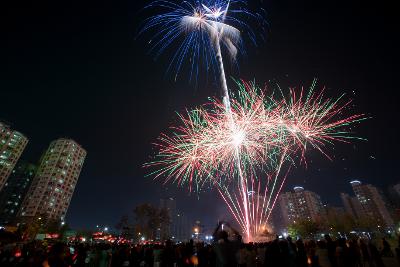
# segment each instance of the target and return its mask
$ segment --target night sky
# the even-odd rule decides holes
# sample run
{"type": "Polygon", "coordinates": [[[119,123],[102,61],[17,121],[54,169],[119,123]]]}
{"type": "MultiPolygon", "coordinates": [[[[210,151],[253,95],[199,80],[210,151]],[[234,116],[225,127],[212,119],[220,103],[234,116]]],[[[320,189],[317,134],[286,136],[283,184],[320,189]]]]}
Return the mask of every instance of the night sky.
{"type": "MultiPolygon", "coordinates": [[[[129,214],[135,205],[145,202],[159,203],[159,197],[176,196],[179,208],[193,219],[199,219],[208,225],[219,219],[229,219],[224,207],[212,191],[198,196],[169,184],[168,189],[157,181],[144,177],[146,172],[141,166],[153,154],[151,142],[176,119],[175,112],[204,103],[207,97],[217,93],[216,85],[211,81],[202,81],[197,87],[184,76],[175,82],[172,76],[164,75],[169,59],[167,55],[155,61],[148,51],[145,38],[135,38],[143,15],[140,11],[147,1],[125,1],[112,0],[94,1],[44,1],[27,2],[9,1],[0,8],[0,28],[1,32],[0,53],[0,119],[7,122],[27,136],[30,141],[23,155],[24,159],[36,162],[51,141],[60,137],[72,137],[89,152],[68,212],[67,222],[74,227],[87,228],[99,224],[113,226],[123,214],[129,214]]],[[[314,77],[318,77],[320,86],[327,86],[327,95],[336,96],[345,93],[354,100],[354,113],[364,113],[372,118],[356,127],[357,135],[369,140],[337,145],[326,149],[334,159],[330,161],[314,150],[308,153],[309,166],[295,168],[288,177],[286,189],[301,185],[320,194],[325,201],[336,205],[340,204],[339,192],[351,192],[349,181],[354,178],[383,187],[400,181],[398,167],[400,162],[397,126],[399,121],[398,88],[399,64],[397,14],[394,7],[376,1],[372,4],[362,1],[305,1],[265,0],[261,3],[266,10],[269,25],[265,41],[256,48],[250,46],[246,58],[241,60],[240,74],[227,70],[228,74],[247,79],[254,79],[262,86],[269,80],[276,80],[283,86],[308,86],[314,77]]]]}

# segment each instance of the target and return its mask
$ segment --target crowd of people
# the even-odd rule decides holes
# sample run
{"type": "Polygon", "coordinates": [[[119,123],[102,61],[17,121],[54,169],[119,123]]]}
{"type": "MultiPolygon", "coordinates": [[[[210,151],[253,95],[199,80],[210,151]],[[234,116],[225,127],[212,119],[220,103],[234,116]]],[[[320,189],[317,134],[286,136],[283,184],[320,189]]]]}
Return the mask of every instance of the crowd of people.
{"type": "Polygon", "coordinates": [[[273,241],[262,243],[242,243],[240,236],[236,236],[233,240],[229,238],[227,232],[219,231],[216,235],[213,243],[193,242],[174,244],[168,240],[163,244],[138,244],[134,245],[124,244],[115,245],[107,244],[96,244],[78,243],[74,244],[60,243],[47,244],[40,241],[35,241],[24,244],[10,244],[0,246],[0,266],[65,267],[71,266],[100,267],[140,266],[151,267],[210,266],[223,267],[254,267],[263,266],[306,267],[310,266],[314,267],[364,267],[399,266],[399,249],[392,250],[388,242],[383,238],[378,244],[370,240],[356,239],[348,240],[341,238],[333,241],[328,234],[321,240],[310,240],[304,241],[300,239],[295,241],[290,238],[277,238],[273,241]]]}

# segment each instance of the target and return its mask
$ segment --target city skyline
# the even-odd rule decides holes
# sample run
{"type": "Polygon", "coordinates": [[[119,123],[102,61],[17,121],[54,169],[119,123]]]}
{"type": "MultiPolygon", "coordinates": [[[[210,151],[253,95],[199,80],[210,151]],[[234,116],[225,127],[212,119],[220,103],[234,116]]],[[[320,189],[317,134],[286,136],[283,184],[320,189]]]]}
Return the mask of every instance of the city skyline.
{"type": "Polygon", "coordinates": [[[330,203],[324,202],[318,193],[311,191],[299,186],[295,186],[291,191],[283,192],[279,197],[277,207],[274,211],[273,217],[271,224],[274,229],[277,233],[286,233],[290,227],[299,223],[301,224],[305,221],[312,222],[321,225],[325,223],[332,223],[335,219],[346,220],[350,224],[352,223],[354,228],[352,231],[368,226],[379,230],[392,231],[395,229],[395,221],[398,221],[399,213],[399,205],[397,201],[400,197],[400,193],[396,191],[391,194],[389,194],[391,188],[395,189],[400,186],[400,183],[383,190],[370,184],[364,184],[358,180],[354,180],[348,183],[353,191],[353,196],[346,193],[340,193],[341,203],[338,207],[330,203]]]}
{"type": "MultiPolygon", "coordinates": [[[[53,157],[49,154],[52,154],[54,149],[49,149],[55,146],[58,148],[58,142],[71,142],[79,146],[75,141],[71,139],[60,138],[55,141],[52,141],[49,148],[45,151],[35,165],[24,161],[23,156],[21,160],[22,153],[20,153],[15,165],[10,174],[11,174],[5,182],[6,185],[11,182],[11,187],[4,193],[7,190],[1,191],[1,195],[4,207],[6,207],[3,215],[4,222],[8,223],[12,222],[17,218],[14,216],[24,217],[25,213],[22,208],[22,202],[25,198],[25,202],[30,198],[28,195],[29,191],[36,190],[30,187],[33,179],[35,178],[37,170],[44,160],[53,157]],[[11,210],[13,214],[10,214],[10,210],[5,202],[6,198],[10,198],[10,193],[19,191],[14,189],[18,186],[23,185],[22,191],[24,191],[23,196],[15,210],[11,210]]],[[[296,185],[293,188],[293,192],[290,190],[282,191],[279,197],[279,202],[276,213],[282,214],[278,216],[278,220],[282,220],[278,224],[281,229],[283,225],[290,225],[290,221],[295,222],[295,217],[300,218],[304,217],[305,218],[313,220],[320,219],[317,214],[323,210],[327,211],[325,207],[329,207],[333,203],[338,204],[338,202],[329,202],[319,196],[318,193],[325,193],[323,192],[316,192],[305,190],[302,186],[296,185]],[[289,207],[285,204],[292,203],[296,204],[298,199],[302,199],[303,202],[293,210],[288,209],[289,207]],[[301,209],[304,214],[302,214],[298,213],[301,209]],[[307,205],[302,208],[302,204],[307,205]],[[303,199],[309,199],[306,201],[303,199]],[[313,204],[314,201],[317,204],[313,204]],[[305,217],[305,214],[309,214],[305,217]]],[[[338,207],[332,207],[342,209],[351,216],[356,219],[360,219],[368,213],[361,203],[366,200],[360,199],[359,191],[358,193],[355,188],[363,183],[358,180],[352,180],[348,183],[352,185],[353,191],[356,195],[355,197],[343,192],[336,192],[341,201],[338,207]]],[[[377,194],[381,195],[383,194],[385,198],[392,197],[391,201],[396,202],[393,204],[397,205],[397,200],[400,199],[400,194],[398,188],[400,188],[400,181],[394,184],[387,185],[386,190],[378,189],[370,184],[361,185],[367,188],[363,196],[360,198],[366,198],[366,195],[376,199],[377,194]],[[393,189],[392,193],[396,194],[390,196],[390,190],[393,189]]],[[[161,208],[166,208],[171,219],[171,227],[170,232],[183,231],[175,227],[174,217],[179,216],[184,216],[181,211],[177,211],[175,196],[170,196],[159,199],[161,208]]],[[[387,209],[382,207],[391,204],[382,199],[377,200],[381,206],[378,210],[380,210],[387,209]]],[[[10,129],[11,133],[15,132],[21,135],[21,133],[11,129],[4,122],[0,122],[5,125],[10,129]]],[[[390,217],[387,210],[385,210],[386,214],[378,216],[390,217]]],[[[371,211],[369,216],[376,212],[376,208],[371,208],[375,211],[371,211]]],[[[64,222],[65,211],[62,217],[58,218],[64,222]]],[[[190,218],[189,221],[198,221],[194,218],[190,218]]],[[[69,202],[72,200],[73,192],[69,198],[69,202]]],[[[277,218],[277,217],[271,220],[272,225],[277,218]]],[[[22,135],[25,141],[29,139],[22,135]]],[[[166,195],[167,190],[161,194],[166,195]]],[[[86,153],[83,149],[84,156],[85,158],[86,153]]],[[[291,187],[287,183],[285,187],[291,187]]],[[[106,225],[112,225],[112,223],[106,223],[106,225]]],[[[80,171],[77,174],[79,178],[80,171]]],[[[74,188],[77,182],[77,181],[75,181],[74,188]]],[[[34,217],[31,213],[30,217],[34,217]]],[[[68,209],[69,204],[67,206],[68,209]]]]}
{"type": "Polygon", "coordinates": [[[65,217],[77,183],[86,155],[86,151],[77,143],[71,139],[60,138],[53,140],[45,151],[37,161],[33,164],[24,160],[21,156],[28,141],[28,139],[19,132],[12,129],[7,125],[0,121],[0,139],[1,147],[0,154],[1,158],[0,165],[3,174],[2,181],[3,188],[0,191],[0,223],[7,225],[14,225],[24,222],[28,222],[35,218],[44,217],[50,220],[65,222],[65,217]]]}
{"type": "MultiPolygon", "coordinates": [[[[209,211],[210,203],[221,203],[209,193],[190,196],[169,184],[167,191],[157,182],[145,177],[145,173],[140,166],[149,159],[151,144],[161,130],[170,124],[176,110],[182,110],[183,106],[195,106],[217,92],[211,81],[196,86],[184,80],[172,81],[164,76],[163,67],[167,63],[165,59],[156,62],[147,54],[144,42],[135,39],[135,31],[139,24],[137,14],[146,1],[118,2],[100,4],[93,2],[79,6],[74,4],[60,15],[56,12],[60,6],[54,3],[43,9],[43,4],[34,7],[34,12],[25,7],[21,10],[10,7],[11,12],[6,19],[11,26],[5,34],[9,42],[1,45],[5,57],[9,63],[1,75],[1,96],[10,101],[0,101],[0,119],[8,122],[30,140],[21,158],[32,162],[39,158],[46,145],[56,137],[69,136],[88,150],[89,155],[76,189],[67,218],[72,226],[82,227],[88,225],[116,223],[120,217],[141,202],[157,202],[162,195],[174,195],[178,200],[179,208],[192,218],[198,213],[204,214],[199,220],[214,223],[220,214],[227,219],[231,217],[218,205],[209,211]],[[104,214],[90,214],[97,205],[103,207],[104,214]]],[[[315,150],[307,157],[314,163],[307,170],[295,169],[288,177],[284,192],[296,184],[319,193],[323,199],[335,204],[340,203],[339,192],[351,192],[347,182],[356,179],[384,188],[400,181],[394,165],[399,159],[395,131],[383,130],[398,118],[395,98],[391,96],[397,86],[395,79],[396,67],[393,59],[397,55],[394,26],[385,24],[375,6],[364,6],[360,11],[358,5],[341,1],[335,6],[328,6],[282,2],[269,4],[264,2],[264,8],[271,13],[268,19],[270,27],[265,45],[254,50],[242,66],[241,78],[255,79],[261,84],[269,80],[276,80],[283,85],[308,86],[316,75],[321,86],[326,85],[328,94],[336,96],[345,92],[353,98],[354,110],[365,113],[372,118],[354,129],[359,136],[370,140],[355,142],[350,146],[338,144],[331,154],[333,161],[323,159],[315,150]],[[331,22],[336,17],[342,18],[339,22],[331,22]]],[[[387,16],[391,12],[387,6],[380,5],[377,9],[387,16]]]]}

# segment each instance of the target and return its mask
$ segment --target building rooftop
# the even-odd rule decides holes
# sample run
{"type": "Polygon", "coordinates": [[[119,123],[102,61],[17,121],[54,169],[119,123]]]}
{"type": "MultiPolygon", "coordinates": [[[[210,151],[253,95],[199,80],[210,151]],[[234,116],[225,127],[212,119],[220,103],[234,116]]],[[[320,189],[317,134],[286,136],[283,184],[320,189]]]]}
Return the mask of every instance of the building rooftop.
{"type": "Polygon", "coordinates": [[[354,180],[350,182],[350,184],[355,185],[360,185],[361,183],[362,182],[358,180],[354,180]]]}
{"type": "Polygon", "coordinates": [[[304,188],[300,186],[296,186],[293,188],[295,192],[299,192],[304,191],[304,188]]]}

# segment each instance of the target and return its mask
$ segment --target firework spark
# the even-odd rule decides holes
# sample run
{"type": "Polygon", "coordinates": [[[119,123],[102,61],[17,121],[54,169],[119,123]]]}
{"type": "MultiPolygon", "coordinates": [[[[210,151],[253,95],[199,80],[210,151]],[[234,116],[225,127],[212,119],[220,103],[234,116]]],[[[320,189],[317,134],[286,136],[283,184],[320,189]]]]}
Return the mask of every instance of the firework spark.
{"type": "Polygon", "coordinates": [[[278,98],[276,93],[267,95],[253,83],[238,82],[239,90],[231,99],[231,112],[227,113],[225,103],[216,99],[205,105],[180,115],[181,125],[171,127],[171,134],[162,134],[156,144],[159,152],[153,162],[146,164],[147,167],[153,166],[157,169],[152,173],[155,177],[166,176],[165,182],[171,181],[182,186],[188,186],[190,190],[200,190],[205,187],[215,187],[218,191],[249,240],[266,224],[288,173],[282,174],[282,170],[285,165],[289,167],[296,162],[295,158],[300,157],[300,162],[305,162],[305,153],[309,146],[328,156],[324,149],[326,145],[338,141],[346,142],[350,138],[355,138],[352,133],[345,130],[346,126],[364,119],[364,115],[355,115],[339,118],[350,102],[343,103],[338,99],[324,99],[323,90],[317,93],[314,89],[316,85],[315,80],[306,94],[302,88],[298,95],[294,89],[290,89],[290,96],[278,98]]]}

